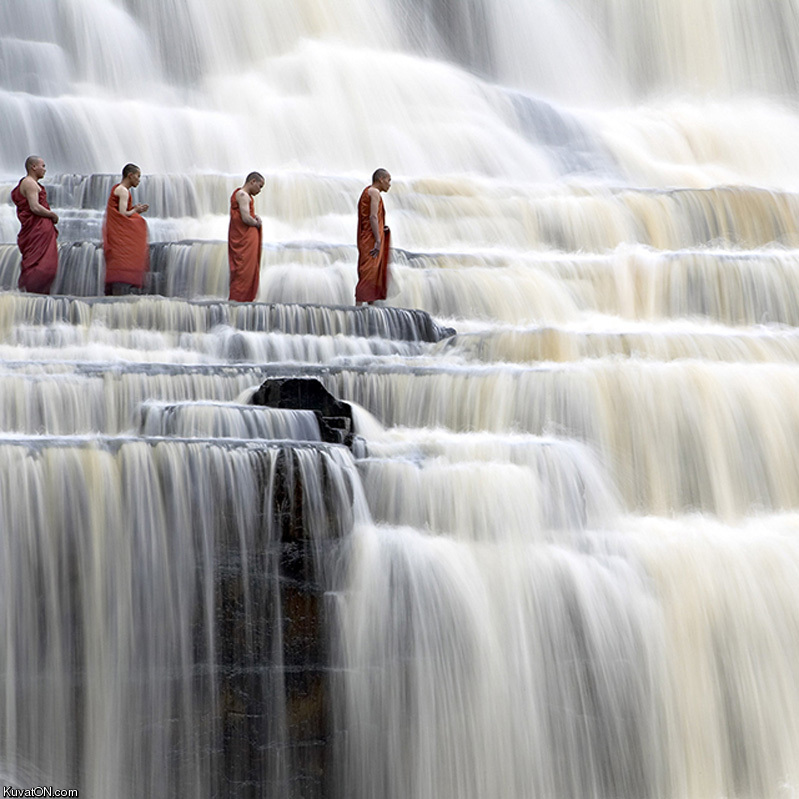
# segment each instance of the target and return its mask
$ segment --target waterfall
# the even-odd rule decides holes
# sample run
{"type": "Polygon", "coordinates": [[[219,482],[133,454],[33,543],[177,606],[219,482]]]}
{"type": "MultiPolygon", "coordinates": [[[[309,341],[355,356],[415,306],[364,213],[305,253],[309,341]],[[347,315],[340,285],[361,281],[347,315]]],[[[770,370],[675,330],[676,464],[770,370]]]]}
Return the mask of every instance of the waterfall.
{"type": "Polygon", "coordinates": [[[81,796],[330,799],[784,799],[799,793],[799,184],[799,0],[338,0],[181,0],[4,0],[0,19],[0,785],[81,790],[81,796]],[[101,228],[105,203],[124,163],[143,168],[135,201],[146,202],[151,270],[141,296],[106,298],[101,228]],[[59,216],[59,268],[51,297],[19,293],[18,223],[9,196],[33,152],[45,158],[48,198],[59,216]],[[356,201],[374,169],[383,166],[394,176],[384,202],[394,244],[387,304],[354,308],[356,201]],[[266,176],[255,207],[263,222],[260,289],[255,303],[229,303],[226,236],[230,193],[252,169],[266,176]],[[338,445],[318,408],[258,406],[265,380],[312,379],[352,409],[352,428],[338,445]]]}
{"type": "Polygon", "coordinates": [[[171,405],[150,402],[141,404],[141,420],[139,428],[144,436],[202,437],[217,438],[255,439],[305,441],[322,441],[317,418],[312,411],[281,410],[228,403],[191,402],[171,405]]]}
{"type": "MultiPolygon", "coordinates": [[[[284,698],[283,653],[280,640],[281,563],[278,491],[289,460],[301,471],[303,525],[315,550],[337,537],[331,517],[347,530],[359,505],[353,504],[354,466],[339,450],[302,449],[234,442],[224,446],[213,440],[35,438],[2,444],[2,474],[14,476],[14,485],[3,479],[0,509],[6,534],[0,552],[4,644],[0,668],[4,678],[2,744],[4,769],[11,774],[32,774],[39,784],[84,786],[90,795],[213,795],[219,788],[224,742],[242,723],[274,748],[247,779],[257,778],[279,794],[285,792],[291,778],[291,753],[285,746],[287,719],[284,698]]],[[[308,556],[322,567],[322,557],[311,551],[308,556]]]]}

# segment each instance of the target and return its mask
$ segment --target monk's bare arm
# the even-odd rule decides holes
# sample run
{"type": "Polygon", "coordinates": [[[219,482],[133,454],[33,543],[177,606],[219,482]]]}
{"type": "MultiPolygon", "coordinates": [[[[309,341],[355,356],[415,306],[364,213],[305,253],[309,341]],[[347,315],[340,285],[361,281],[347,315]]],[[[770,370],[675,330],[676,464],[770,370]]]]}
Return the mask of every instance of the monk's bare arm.
{"type": "Polygon", "coordinates": [[[51,219],[54,223],[58,223],[58,215],[51,210],[47,209],[39,203],[38,197],[39,197],[40,186],[38,182],[32,178],[27,177],[22,180],[20,188],[21,192],[28,202],[31,211],[34,215],[51,219]]]}
{"type": "Polygon", "coordinates": [[[379,215],[380,194],[378,189],[372,187],[369,189],[370,203],[370,224],[375,240],[375,245],[369,253],[374,256],[378,255],[381,247],[381,232],[379,222],[379,215]]]}
{"type": "Polygon", "coordinates": [[[261,228],[261,220],[259,216],[250,214],[250,195],[242,189],[236,195],[236,197],[241,215],[242,220],[246,225],[261,228]]]}
{"type": "Polygon", "coordinates": [[[118,206],[118,210],[123,216],[130,217],[136,214],[144,213],[150,207],[146,204],[135,204],[128,209],[129,190],[122,185],[118,185],[114,192],[119,201],[118,206]]]}

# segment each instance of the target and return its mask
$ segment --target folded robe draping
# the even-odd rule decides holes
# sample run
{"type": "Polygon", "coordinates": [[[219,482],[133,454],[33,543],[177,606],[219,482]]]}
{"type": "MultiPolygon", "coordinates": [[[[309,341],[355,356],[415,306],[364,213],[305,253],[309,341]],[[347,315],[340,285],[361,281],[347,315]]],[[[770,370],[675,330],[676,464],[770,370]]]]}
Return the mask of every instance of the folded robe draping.
{"type": "MultiPolygon", "coordinates": [[[[244,224],[236,195],[242,187],[233,192],[230,199],[230,219],[228,237],[228,256],[230,271],[230,285],[229,300],[241,302],[251,302],[255,300],[259,287],[262,234],[262,228],[244,224]]],[[[254,197],[250,196],[250,215],[255,216],[254,197]]]]}
{"type": "MultiPolygon", "coordinates": [[[[22,254],[21,271],[18,283],[19,288],[29,292],[48,294],[56,274],[58,266],[57,231],[53,220],[33,213],[26,197],[21,193],[21,182],[11,191],[11,198],[15,205],[21,226],[17,239],[22,254]]],[[[49,210],[45,187],[40,186],[38,201],[41,206],[49,210]]]]}
{"type": "Polygon", "coordinates": [[[369,302],[386,299],[389,274],[389,266],[390,231],[385,230],[385,211],[382,197],[379,198],[378,217],[378,224],[383,233],[380,251],[376,257],[369,254],[376,244],[370,221],[371,199],[369,193],[370,187],[366,187],[361,194],[358,204],[358,228],[357,232],[358,258],[358,281],[355,291],[356,302],[369,302]]]}
{"type": "MultiPolygon", "coordinates": [[[[114,193],[119,184],[115,184],[108,199],[103,226],[103,243],[106,268],[105,283],[125,283],[138,288],[144,286],[145,276],[149,269],[149,254],[147,222],[138,212],[128,217],[119,211],[119,197],[114,193]]],[[[133,201],[129,191],[127,209],[133,208],[133,201]]]]}

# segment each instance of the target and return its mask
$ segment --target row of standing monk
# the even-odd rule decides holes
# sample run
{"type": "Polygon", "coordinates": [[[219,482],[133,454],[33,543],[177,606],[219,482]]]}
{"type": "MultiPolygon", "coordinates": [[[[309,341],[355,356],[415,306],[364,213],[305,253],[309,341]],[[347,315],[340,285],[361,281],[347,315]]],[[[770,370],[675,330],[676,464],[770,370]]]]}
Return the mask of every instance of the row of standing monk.
{"type": "MultiPolygon", "coordinates": [[[[148,225],[142,216],[149,208],[148,204],[134,203],[131,192],[141,181],[141,169],[133,163],[123,168],[121,181],[111,188],[103,223],[103,245],[105,260],[105,294],[110,295],[126,294],[143,287],[149,267],[148,225]]],[[[18,287],[27,292],[49,294],[58,267],[57,230],[58,215],[48,205],[46,189],[40,183],[46,172],[45,162],[40,156],[29,156],[25,165],[27,174],[11,192],[21,226],[17,241],[23,257],[18,287]]],[[[356,306],[386,299],[387,295],[390,230],[385,224],[385,210],[381,195],[390,189],[391,175],[383,168],[374,171],[371,185],[364,188],[358,202],[358,281],[355,291],[356,306]]],[[[250,172],[243,185],[231,194],[228,239],[228,254],[230,273],[230,301],[253,302],[258,292],[262,243],[262,220],[255,212],[255,198],[264,187],[265,179],[259,172],[250,172]]]]}

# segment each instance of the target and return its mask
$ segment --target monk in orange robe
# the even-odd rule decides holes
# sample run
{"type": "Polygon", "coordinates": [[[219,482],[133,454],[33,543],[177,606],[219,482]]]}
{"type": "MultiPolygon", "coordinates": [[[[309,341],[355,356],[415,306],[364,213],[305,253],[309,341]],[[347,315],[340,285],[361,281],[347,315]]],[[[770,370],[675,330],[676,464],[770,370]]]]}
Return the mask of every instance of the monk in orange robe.
{"type": "Polygon", "coordinates": [[[228,237],[228,254],[230,273],[230,284],[229,299],[238,302],[252,302],[256,297],[259,285],[262,241],[262,223],[260,217],[254,213],[254,198],[262,189],[265,182],[263,176],[257,172],[252,172],[247,177],[244,185],[233,192],[230,201],[230,217],[228,237]]]}
{"type": "Polygon", "coordinates": [[[39,182],[46,174],[46,167],[43,159],[38,156],[29,156],[25,163],[27,174],[11,192],[11,198],[17,208],[17,215],[21,225],[17,240],[22,255],[21,272],[17,285],[21,290],[48,295],[58,267],[57,230],[55,226],[59,219],[57,214],[51,210],[47,200],[46,190],[39,182]]]}
{"type": "Polygon", "coordinates": [[[149,204],[133,203],[131,189],[140,185],[141,169],[134,164],[127,164],[123,169],[121,182],[114,185],[108,199],[103,226],[103,243],[106,269],[105,282],[106,295],[130,293],[131,288],[142,288],[149,268],[149,255],[147,223],[141,215],[148,210],[149,204]]]}
{"type": "Polygon", "coordinates": [[[385,208],[380,193],[388,191],[391,184],[391,176],[387,170],[381,168],[375,171],[372,178],[372,184],[363,190],[358,203],[358,218],[357,241],[359,255],[358,262],[358,281],[355,291],[356,305],[371,304],[375,301],[386,299],[389,274],[388,265],[389,261],[390,231],[385,224],[385,208]]]}

